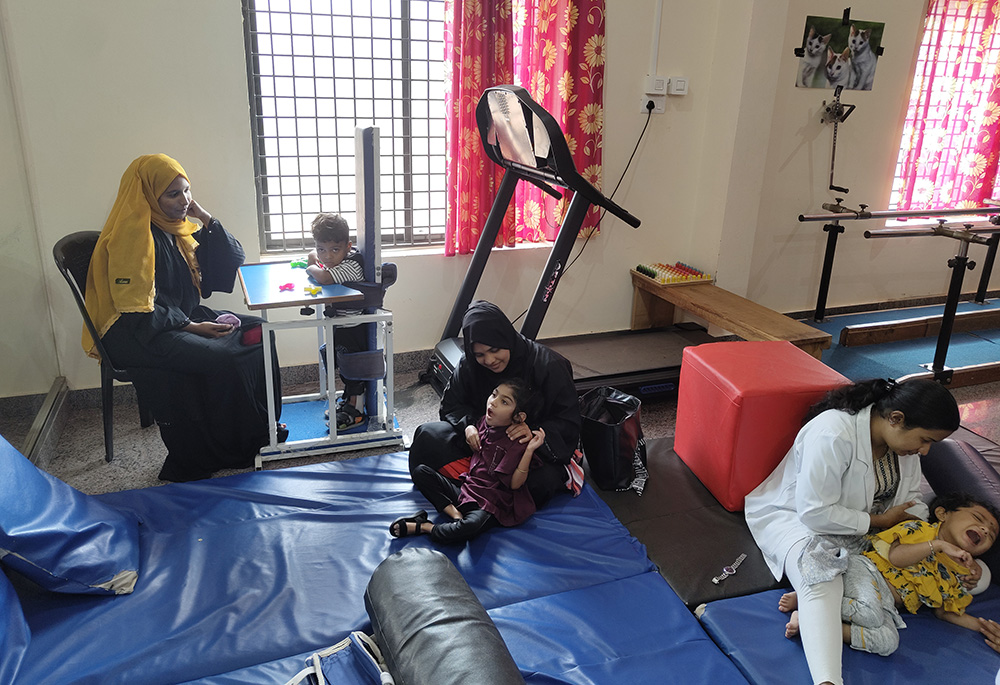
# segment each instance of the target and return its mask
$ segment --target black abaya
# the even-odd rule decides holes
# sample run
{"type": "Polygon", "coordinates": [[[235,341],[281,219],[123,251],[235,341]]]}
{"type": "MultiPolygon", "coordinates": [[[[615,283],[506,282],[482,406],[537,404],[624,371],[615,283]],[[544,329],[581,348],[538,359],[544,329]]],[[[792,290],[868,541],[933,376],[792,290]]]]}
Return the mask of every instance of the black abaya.
{"type": "MultiPolygon", "coordinates": [[[[218,469],[249,467],[261,447],[269,441],[269,431],[262,343],[243,345],[243,332],[263,323],[259,317],[240,315],[241,329],[220,338],[208,338],[180,330],[189,321],[212,321],[221,313],[200,305],[200,297],[189,273],[189,267],[175,245],[173,236],[151,225],[155,249],[155,306],[152,312],[122,314],[102,339],[112,358],[129,371],[141,401],[151,409],[168,452],[160,478],[171,480],[190,480],[206,477],[218,469]]],[[[280,414],[280,381],[277,360],[273,354],[276,415],[280,414]]]]}
{"type": "Polygon", "coordinates": [[[425,464],[437,470],[454,461],[469,457],[472,453],[465,441],[465,427],[476,424],[484,414],[487,399],[495,387],[506,378],[518,377],[526,381],[541,400],[539,410],[526,421],[533,429],[542,428],[545,432],[545,444],[535,452],[544,462],[528,476],[527,485],[538,507],[558,492],[568,492],[566,465],[578,446],[581,421],[577,394],[569,362],[547,347],[520,335],[500,309],[489,302],[477,301],[471,304],[463,320],[463,341],[465,352],[443,394],[440,411],[441,421],[422,424],[415,432],[409,453],[411,475],[418,464],[425,464]],[[500,374],[494,373],[475,361],[471,345],[476,342],[510,351],[510,362],[500,374]]]}

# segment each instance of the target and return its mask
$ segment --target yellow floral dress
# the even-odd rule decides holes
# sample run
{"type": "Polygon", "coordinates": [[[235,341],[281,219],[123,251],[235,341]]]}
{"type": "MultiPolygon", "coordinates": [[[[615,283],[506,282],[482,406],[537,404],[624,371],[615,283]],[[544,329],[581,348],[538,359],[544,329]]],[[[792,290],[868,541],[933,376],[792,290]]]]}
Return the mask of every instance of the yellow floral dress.
{"type": "Polygon", "coordinates": [[[901,568],[892,565],[888,560],[889,547],[897,540],[904,544],[926,543],[937,538],[939,524],[933,524],[923,521],[906,521],[884,531],[869,536],[874,550],[863,552],[876,566],[888,583],[896,589],[902,599],[904,607],[911,613],[915,613],[923,605],[934,608],[942,608],[948,612],[962,614],[973,598],[960,582],[959,576],[968,574],[969,570],[944,553],[929,555],[912,566],[901,568]]]}

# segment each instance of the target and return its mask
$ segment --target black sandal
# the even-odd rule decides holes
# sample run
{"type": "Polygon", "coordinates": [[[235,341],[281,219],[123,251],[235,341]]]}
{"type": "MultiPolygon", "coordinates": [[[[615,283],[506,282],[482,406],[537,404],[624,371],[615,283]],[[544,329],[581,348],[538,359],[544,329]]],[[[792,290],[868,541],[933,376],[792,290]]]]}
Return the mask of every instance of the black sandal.
{"type": "Polygon", "coordinates": [[[289,429],[285,423],[276,423],[276,434],[277,442],[282,443],[286,442],[289,436],[289,429]]]}
{"type": "Polygon", "coordinates": [[[389,527],[390,535],[395,538],[400,538],[422,534],[421,528],[422,524],[428,522],[428,515],[425,510],[421,510],[411,516],[398,518],[391,523],[389,527]],[[415,527],[414,532],[410,532],[407,523],[414,523],[415,527]]]}
{"type": "MultiPolygon", "coordinates": [[[[340,412],[343,408],[347,401],[344,397],[338,397],[335,402],[337,412],[340,412]]],[[[330,412],[329,408],[324,410],[324,419],[329,420],[330,416],[330,412]]],[[[354,399],[350,398],[352,400],[354,399]]]]}
{"type": "Polygon", "coordinates": [[[365,415],[351,404],[347,403],[341,408],[336,411],[337,429],[339,431],[347,430],[361,424],[365,419],[365,415]]]}

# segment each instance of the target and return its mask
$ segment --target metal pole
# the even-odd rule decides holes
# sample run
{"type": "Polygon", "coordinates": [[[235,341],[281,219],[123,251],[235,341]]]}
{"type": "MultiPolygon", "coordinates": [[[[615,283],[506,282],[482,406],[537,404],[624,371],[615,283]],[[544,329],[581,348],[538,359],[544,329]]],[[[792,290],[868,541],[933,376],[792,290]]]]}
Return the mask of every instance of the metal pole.
{"type": "Polygon", "coordinates": [[[952,332],[965,271],[968,264],[968,242],[960,241],[959,253],[952,259],[948,260],[948,266],[953,269],[948,294],[943,313],[932,369],[935,375],[935,379],[948,382],[950,375],[944,373],[944,366],[952,332]]]}
{"type": "MultiPolygon", "coordinates": [[[[947,235],[936,228],[926,227],[919,228],[892,228],[872,229],[864,231],[864,238],[921,237],[947,235]]],[[[966,225],[964,231],[977,235],[994,235],[1000,232],[1000,227],[994,226],[982,226],[966,225]]],[[[988,244],[988,239],[982,238],[971,241],[983,244],[988,244]]],[[[945,228],[947,230],[955,230],[945,228]]]]}
{"type": "Polygon", "coordinates": [[[839,234],[843,233],[845,228],[836,221],[826,225],[822,228],[828,234],[822,271],[814,317],[815,322],[822,322],[824,319],[835,253],[839,234]]]}
{"type": "Polygon", "coordinates": [[[580,192],[573,195],[549,257],[526,314],[520,330],[521,335],[533,340],[537,335],[560,278],[567,265],[566,262],[591,204],[580,192]]]}
{"type": "Polygon", "coordinates": [[[829,214],[805,215],[799,215],[798,220],[804,222],[848,220],[862,220],[884,218],[932,218],[940,216],[962,216],[993,215],[1000,214],[1000,207],[979,207],[975,208],[960,208],[929,210],[895,211],[886,210],[876,211],[869,211],[865,209],[860,211],[850,210],[846,208],[841,212],[829,214]]]}
{"type": "Polygon", "coordinates": [[[441,337],[441,341],[457,337],[461,330],[462,322],[466,311],[478,286],[498,233],[520,177],[516,172],[508,169],[504,174],[489,214],[485,223],[462,285],[441,337]]]}
{"type": "Polygon", "coordinates": [[[1000,243],[1000,233],[994,233],[988,240],[987,254],[984,260],[981,276],[975,299],[975,303],[982,304],[985,302],[988,286],[998,247],[1000,243]]]}

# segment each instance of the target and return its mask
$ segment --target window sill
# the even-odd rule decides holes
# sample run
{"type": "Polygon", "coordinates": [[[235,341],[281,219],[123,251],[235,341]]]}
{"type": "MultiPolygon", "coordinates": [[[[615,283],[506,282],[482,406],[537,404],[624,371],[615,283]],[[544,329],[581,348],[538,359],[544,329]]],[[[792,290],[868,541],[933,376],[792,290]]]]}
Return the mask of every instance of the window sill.
{"type": "MultiPolygon", "coordinates": [[[[415,246],[382,248],[382,259],[423,256],[444,256],[444,245],[433,245],[431,246],[415,246]]],[[[308,250],[294,252],[278,252],[260,253],[260,263],[270,263],[288,261],[296,257],[304,258],[308,250]]],[[[536,243],[519,243],[511,247],[495,248],[496,251],[512,251],[550,249],[552,245],[551,241],[536,243]]]]}
{"type": "MultiPolygon", "coordinates": [[[[431,256],[435,255],[440,256],[444,256],[444,247],[441,245],[421,247],[419,246],[407,247],[403,247],[383,248],[382,252],[383,258],[396,257],[431,256]]],[[[519,243],[511,247],[494,248],[497,252],[507,251],[533,250],[542,249],[551,249],[552,243],[547,241],[539,243],[519,243]]]]}

